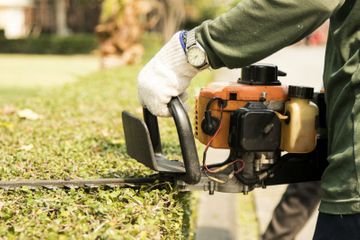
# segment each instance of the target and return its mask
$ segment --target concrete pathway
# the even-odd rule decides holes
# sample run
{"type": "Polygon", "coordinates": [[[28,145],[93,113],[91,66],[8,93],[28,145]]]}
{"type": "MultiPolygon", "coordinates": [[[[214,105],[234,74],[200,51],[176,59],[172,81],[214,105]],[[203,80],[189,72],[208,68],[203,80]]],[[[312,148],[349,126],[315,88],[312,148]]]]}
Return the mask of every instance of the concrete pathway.
{"type": "Polygon", "coordinates": [[[237,236],[238,236],[237,232],[240,227],[238,221],[238,215],[234,213],[236,213],[238,194],[234,194],[216,193],[212,196],[204,195],[208,193],[203,193],[205,194],[201,194],[200,203],[200,212],[198,222],[198,226],[196,239],[207,240],[233,240],[238,239],[237,236]]]}
{"type": "MultiPolygon", "coordinates": [[[[226,239],[242,239],[238,233],[241,226],[238,225],[238,217],[236,212],[238,198],[236,194],[220,194],[216,193],[215,196],[210,196],[206,193],[202,193],[200,199],[200,209],[198,221],[197,240],[226,239]]],[[[277,53],[262,61],[264,63],[270,63],[278,65],[281,70],[287,72],[288,76],[281,78],[282,83],[288,85],[294,84],[298,85],[313,86],[317,92],[321,87],[324,52],[324,48],[320,47],[306,47],[298,46],[287,48],[277,53]]],[[[254,191],[256,209],[260,231],[263,232],[271,218],[273,210],[274,209],[286,187],[286,185],[269,187],[266,189],[258,189],[254,191]]],[[[216,73],[215,81],[236,81],[240,76],[240,70],[219,69],[216,73]]],[[[312,238],[316,220],[317,214],[314,215],[299,235],[296,240],[307,240],[312,238]]],[[[224,152],[212,151],[209,155],[214,162],[225,159],[224,152]]]]}
{"type": "MultiPolygon", "coordinates": [[[[238,194],[226,194],[217,192],[213,195],[210,196],[208,192],[202,192],[200,195],[200,203],[196,237],[197,240],[233,240],[237,239],[239,226],[237,212],[237,205],[238,194]]],[[[229,152],[226,150],[219,150],[209,149],[207,162],[210,164],[222,162],[227,158],[229,152]]]]}

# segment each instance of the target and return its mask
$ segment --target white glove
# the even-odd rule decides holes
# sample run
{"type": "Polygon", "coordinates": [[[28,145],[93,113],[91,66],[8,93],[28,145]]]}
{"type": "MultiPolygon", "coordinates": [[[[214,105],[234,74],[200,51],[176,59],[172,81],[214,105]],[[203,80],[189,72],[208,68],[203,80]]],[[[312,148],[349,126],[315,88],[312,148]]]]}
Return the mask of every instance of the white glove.
{"type": "Polygon", "coordinates": [[[180,96],[182,100],[186,100],[186,94],[185,92],[189,85],[192,78],[200,71],[188,63],[185,53],[180,42],[180,32],[177,32],[171,39],[145,66],[138,75],[138,91],[139,99],[142,105],[155,115],[165,117],[170,115],[167,105],[170,101],[172,97],[180,96]]]}

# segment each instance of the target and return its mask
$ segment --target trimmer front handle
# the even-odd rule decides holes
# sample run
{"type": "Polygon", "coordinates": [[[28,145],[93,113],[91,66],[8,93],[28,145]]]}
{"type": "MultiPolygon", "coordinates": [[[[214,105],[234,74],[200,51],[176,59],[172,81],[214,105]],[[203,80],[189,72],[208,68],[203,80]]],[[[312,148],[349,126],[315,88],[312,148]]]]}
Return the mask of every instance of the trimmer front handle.
{"type": "Polygon", "coordinates": [[[169,161],[162,153],[161,140],[159,130],[158,119],[151,112],[144,108],[143,111],[144,122],[125,111],[122,115],[123,120],[123,124],[128,154],[139,162],[152,169],[161,173],[172,175],[178,175],[177,179],[180,179],[189,184],[195,184],[200,181],[201,175],[199,161],[194,136],[192,130],[190,121],[186,111],[181,101],[178,97],[173,97],[168,106],[174,120],[176,126],[182,154],[183,162],[177,161],[169,161]]]}

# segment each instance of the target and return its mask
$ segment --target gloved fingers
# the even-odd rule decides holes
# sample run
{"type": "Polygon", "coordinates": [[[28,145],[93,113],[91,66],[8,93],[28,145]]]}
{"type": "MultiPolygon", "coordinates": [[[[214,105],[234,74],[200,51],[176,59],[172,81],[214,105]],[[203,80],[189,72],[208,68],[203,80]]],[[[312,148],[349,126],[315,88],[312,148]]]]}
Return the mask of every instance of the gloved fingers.
{"type": "Polygon", "coordinates": [[[138,90],[138,97],[141,104],[150,111],[153,115],[161,117],[170,117],[171,115],[169,110],[167,106],[168,103],[171,99],[171,97],[161,92],[152,91],[153,89],[139,87],[138,90]]]}
{"type": "Polygon", "coordinates": [[[179,40],[179,33],[177,33],[144,67],[138,75],[138,94],[140,102],[151,112],[155,115],[163,117],[169,117],[170,113],[167,105],[173,96],[180,96],[180,97],[184,103],[187,98],[187,94],[183,94],[188,87],[192,78],[199,72],[199,70],[190,65],[187,61],[179,40]]]}
{"type": "MultiPolygon", "coordinates": [[[[139,100],[143,107],[147,108],[153,115],[161,117],[170,117],[171,115],[169,110],[167,106],[167,102],[169,101],[162,101],[155,97],[152,97],[148,95],[143,95],[141,90],[139,88],[139,100]]],[[[170,97],[169,100],[170,102],[170,97]]]]}
{"type": "MultiPolygon", "coordinates": [[[[177,96],[186,89],[179,89],[177,84],[178,80],[176,74],[169,69],[162,66],[157,65],[155,61],[151,61],[142,69],[138,76],[138,96],[141,103],[152,113],[157,116],[163,117],[167,117],[171,116],[171,115],[167,106],[173,96],[177,96]]],[[[186,95],[183,95],[184,99],[185,99],[186,95]]]]}
{"type": "Polygon", "coordinates": [[[154,115],[160,117],[171,117],[171,114],[169,109],[168,108],[167,104],[159,104],[158,107],[153,106],[155,105],[149,105],[151,106],[147,107],[150,112],[154,115]]]}

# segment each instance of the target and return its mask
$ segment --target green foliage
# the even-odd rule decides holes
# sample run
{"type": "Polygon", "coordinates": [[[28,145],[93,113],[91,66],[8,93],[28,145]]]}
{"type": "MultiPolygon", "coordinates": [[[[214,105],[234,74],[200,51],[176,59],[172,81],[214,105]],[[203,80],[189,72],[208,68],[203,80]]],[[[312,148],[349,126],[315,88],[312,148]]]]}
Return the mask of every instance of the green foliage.
{"type": "Polygon", "coordinates": [[[10,40],[2,38],[0,38],[0,53],[15,53],[38,54],[80,54],[89,53],[95,49],[96,49],[98,45],[96,37],[93,35],[82,35],[73,35],[65,37],[61,37],[53,35],[44,35],[37,38],[31,38],[10,40]]]}
{"type": "Polygon", "coordinates": [[[119,17],[121,16],[123,10],[125,5],[125,1],[123,0],[104,0],[102,4],[102,7],[100,20],[101,22],[105,22],[107,21],[115,15],[119,17]]]}
{"type": "Polygon", "coordinates": [[[229,5],[232,7],[234,7],[242,1],[240,0],[232,0],[232,3],[229,5]]]}
{"type": "Polygon", "coordinates": [[[230,9],[230,8],[235,6],[235,5],[241,1],[242,0],[189,0],[185,0],[185,1],[187,8],[187,20],[186,24],[187,28],[190,28],[200,24],[202,22],[209,19],[213,19],[218,16],[230,9]]]}
{"type": "Polygon", "coordinates": [[[4,39],[5,37],[5,31],[2,29],[0,29],[0,39],[4,39]]]}
{"type": "MultiPolygon", "coordinates": [[[[0,115],[0,135],[0,179],[22,179],[87,178],[129,176],[144,176],[153,173],[128,157],[126,153],[124,138],[122,130],[121,112],[126,109],[141,116],[141,108],[137,100],[136,87],[136,75],[142,66],[137,65],[111,70],[97,72],[83,78],[76,83],[67,85],[60,89],[39,92],[35,96],[8,101],[6,96],[0,96],[0,102],[12,105],[18,109],[30,108],[44,117],[36,121],[21,120],[15,115],[0,115]],[[34,148],[25,150],[20,146],[32,144],[34,148]]],[[[195,208],[191,195],[176,192],[166,184],[159,189],[146,187],[140,190],[124,189],[74,190],[30,190],[26,188],[14,191],[0,190],[0,239],[168,239],[191,239],[194,226],[191,220],[195,208]]],[[[167,153],[179,159],[180,151],[173,122],[167,119],[161,121],[162,131],[165,131],[164,141],[167,153]]],[[[194,89],[205,84],[210,78],[210,72],[206,72],[193,81],[190,93],[194,94],[194,89]]],[[[153,41],[145,43],[151,50],[146,53],[147,59],[158,49],[152,44],[160,42],[153,41]]]]}
{"type": "Polygon", "coordinates": [[[6,201],[0,213],[0,234],[3,238],[14,239],[110,239],[169,239],[184,235],[181,224],[184,214],[184,205],[187,200],[187,195],[181,194],[168,190],[148,190],[136,191],[129,189],[115,189],[111,191],[103,190],[93,191],[75,190],[63,191],[59,190],[55,191],[44,190],[40,191],[31,191],[27,189],[22,189],[10,193],[2,193],[1,200],[6,201]]]}

